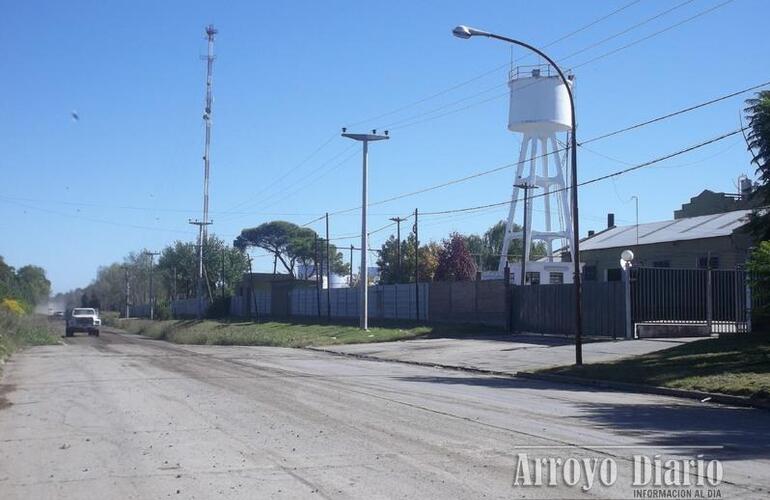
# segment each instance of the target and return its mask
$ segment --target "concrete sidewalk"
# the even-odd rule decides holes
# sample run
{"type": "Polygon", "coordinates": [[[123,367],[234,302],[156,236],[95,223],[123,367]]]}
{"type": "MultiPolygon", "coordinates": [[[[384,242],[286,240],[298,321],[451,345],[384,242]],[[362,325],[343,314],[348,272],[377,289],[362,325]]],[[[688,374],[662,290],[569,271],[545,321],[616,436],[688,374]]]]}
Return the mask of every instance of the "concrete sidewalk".
{"type": "MultiPolygon", "coordinates": [[[[318,347],[313,349],[342,354],[364,356],[383,360],[438,365],[505,373],[513,375],[521,371],[530,371],[575,363],[575,343],[570,339],[537,335],[502,334],[498,336],[486,336],[482,339],[460,338],[417,339],[405,341],[318,347]]],[[[621,340],[596,341],[583,344],[583,358],[585,363],[605,362],[653,352],[696,340],[703,339],[694,338],[621,340]]]]}

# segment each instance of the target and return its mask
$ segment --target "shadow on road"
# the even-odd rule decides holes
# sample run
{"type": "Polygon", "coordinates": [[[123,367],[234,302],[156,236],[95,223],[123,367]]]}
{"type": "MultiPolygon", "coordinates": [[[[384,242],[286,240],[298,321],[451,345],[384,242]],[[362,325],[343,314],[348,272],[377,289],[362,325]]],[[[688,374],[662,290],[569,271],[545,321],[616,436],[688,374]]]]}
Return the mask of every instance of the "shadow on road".
{"type": "MultiPolygon", "coordinates": [[[[647,400],[638,404],[577,402],[565,403],[577,408],[578,414],[572,417],[595,428],[605,429],[609,432],[635,438],[647,445],[659,446],[662,452],[667,447],[678,447],[677,453],[685,455],[703,453],[707,458],[730,459],[743,459],[770,458],[770,412],[757,409],[705,404],[684,400],[680,403],[662,397],[658,403],[647,400]],[[702,449],[706,446],[722,446],[722,449],[702,449]]],[[[482,376],[409,376],[394,379],[410,382],[472,386],[498,389],[563,390],[578,393],[604,393],[627,394],[594,387],[550,383],[532,380],[482,376]]]]}
{"type": "Polygon", "coordinates": [[[578,405],[582,413],[581,418],[589,421],[592,425],[630,436],[638,436],[653,445],[682,447],[693,446],[692,452],[697,454],[699,446],[723,446],[724,448],[704,452],[710,457],[724,459],[770,458],[770,412],[757,409],[707,405],[667,403],[655,404],[605,404],[583,403],[578,405]]]}

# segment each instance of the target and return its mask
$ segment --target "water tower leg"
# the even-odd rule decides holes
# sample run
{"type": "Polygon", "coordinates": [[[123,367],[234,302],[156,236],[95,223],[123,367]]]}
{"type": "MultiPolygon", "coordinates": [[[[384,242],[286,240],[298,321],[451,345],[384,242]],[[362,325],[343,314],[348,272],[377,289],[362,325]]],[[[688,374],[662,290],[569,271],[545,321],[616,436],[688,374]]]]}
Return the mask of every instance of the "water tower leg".
{"type": "MultiPolygon", "coordinates": [[[[548,158],[548,141],[546,137],[541,137],[540,139],[541,143],[543,171],[543,177],[544,181],[542,185],[543,189],[545,227],[546,232],[550,232],[552,227],[550,200],[550,186],[551,182],[550,175],[550,168],[548,158]]],[[[546,250],[549,263],[553,261],[553,240],[549,238],[546,242],[546,250]]]]}
{"type": "MultiPolygon", "coordinates": [[[[564,218],[565,229],[568,235],[567,240],[569,243],[569,249],[571,253],[574,246],[573,236],[570,229],[572,226],[572,216],[569,201],[569,194],[566,183],[561,159],[559,155],[555,153],[554,157],[556,169],[556,174],[558,183],[557,187],[560,188],[559,194],[562,211],[564,218]]],[[[551,135],[550,139],[552,146],[552,151],[558,151],[558,144],[555,135],[551,135]]]]}
{"type": "Polygon", "coordinates": [[[522,140],[517,166],[516,175],[514,178],[514,185],[511,198],[511,202],[508,215],[503,243],[501,250],[498,272],[502,275],[507,263],[507,259],[510,242],[512,238],[512,229],[516,207],[519,195],[519,188],[515,186],[518,180],[522,175],[525,163],[529,142],[534,139],[531,136],[525,135],[522,140]]]}

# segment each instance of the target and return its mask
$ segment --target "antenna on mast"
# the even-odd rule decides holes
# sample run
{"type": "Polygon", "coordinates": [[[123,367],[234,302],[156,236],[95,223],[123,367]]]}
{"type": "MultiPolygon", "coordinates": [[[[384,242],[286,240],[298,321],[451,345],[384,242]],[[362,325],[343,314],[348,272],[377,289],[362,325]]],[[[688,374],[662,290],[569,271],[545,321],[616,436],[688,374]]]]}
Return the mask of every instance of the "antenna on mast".
{"type": "MultiPolygon", "coordinates": [[[[203,204],[203,221],[209,221],[209,193],[210,159],[211,124],[212,108],[212,84],[213,72],[214,50],[214,38],[218,31],[213,25],[206,26],[206,32],[208,43],[208,47],[206,59],[207,63],[206,88],[206,94],[205,107],[203,117],[205,124],[205,140],[203,160],[204,160],[204,181],[203,204]]],[[[202,225],[201,244],[202,246],[207,237],[207,227],[202,225]]]]}

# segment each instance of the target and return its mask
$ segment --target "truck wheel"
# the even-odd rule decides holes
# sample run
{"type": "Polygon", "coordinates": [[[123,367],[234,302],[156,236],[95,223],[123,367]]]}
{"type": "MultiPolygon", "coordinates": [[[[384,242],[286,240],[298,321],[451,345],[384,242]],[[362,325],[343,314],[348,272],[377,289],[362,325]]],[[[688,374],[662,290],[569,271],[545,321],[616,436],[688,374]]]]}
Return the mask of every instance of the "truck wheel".
{"type": "Polygon", "coordinates": [[[100,331],[99,330],[95,330],[94,332],[94,336],[95,336],[99,337],[100,333],[100,331]]]}
{"type": "Polygon", "coordinates": [[[68,337],[72,337],[74,334],[73,330],[69,328],[66,328],[65,332],[65,336],[68,337]]]}

